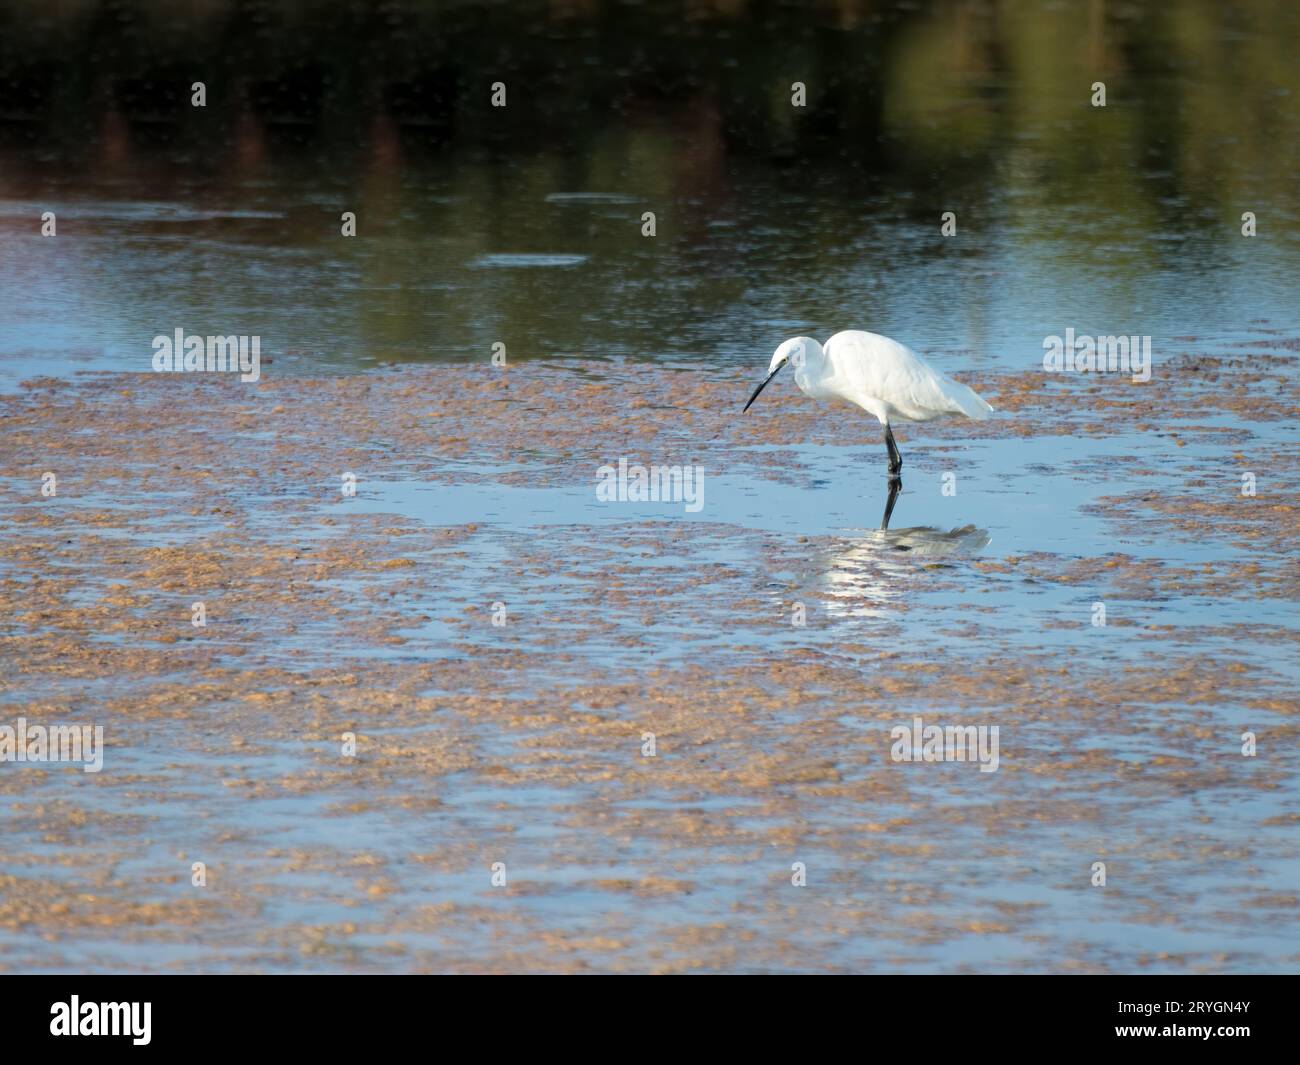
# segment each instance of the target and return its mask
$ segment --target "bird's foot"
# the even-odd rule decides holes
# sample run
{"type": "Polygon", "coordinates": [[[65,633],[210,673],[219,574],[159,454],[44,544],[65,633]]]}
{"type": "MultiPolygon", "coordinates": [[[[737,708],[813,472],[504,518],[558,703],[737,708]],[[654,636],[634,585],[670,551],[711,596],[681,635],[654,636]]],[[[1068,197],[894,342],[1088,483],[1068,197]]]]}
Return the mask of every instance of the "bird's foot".
{"type": "Polygon", "coordinates": [[[895,476],[890,478],[889,483],[888,495],[880,528],[883,531],[888,531],[889,524],[896,501],[902,489],[901,477],[895,476]]]}

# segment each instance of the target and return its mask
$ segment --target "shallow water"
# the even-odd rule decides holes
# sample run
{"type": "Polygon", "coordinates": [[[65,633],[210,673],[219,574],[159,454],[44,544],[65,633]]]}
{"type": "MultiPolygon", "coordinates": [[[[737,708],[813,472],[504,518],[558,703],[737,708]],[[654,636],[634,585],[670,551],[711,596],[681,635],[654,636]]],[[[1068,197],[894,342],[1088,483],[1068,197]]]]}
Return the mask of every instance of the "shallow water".
{"type": "MultiPolygon", "coordinates": [[[[351,34],[308,20],[300,33],[348,95],[294,83],[294,55],[268,49],[245,97],[168,111],[104,56],[102,90],[21,71],[33,102],[0,122],[0,721],[96,721],[109,737],[104,771],[0,763],[0,970],[1300,971],[1300,680],[1294,514],[1300,489],[1296,14],[1272,5],[1041,5],[999,21],[983,5],[899,5],[818,13],[777,4],[750,35],[739,15],[712,11],[681,33],[648,10],[563,19],[530,6],[511,28],[457,4],[427,54],[358,31],[385,63],[354,66],[351,34]],[[885,532],[884,443],[867,417],[817,408],[780,378],[744,418],[738,411],[785,335],[872,328],[908,342],[994,400],[992,420],[900,427],[905,483],[885,532]],[[149,373],[152,336],[176,329],[262,336],[260,383],[149,373]],[[1152,336],[1152,380],[1042,374],[1042,342],[1065,331],[1152,336]],[[1001,765],[893,763],[889,730],[913,719],[1000,727],[1001,765]],[[703,505],[601,501],[596,471],[619,461],[702,467],[703,505]],[[502,75],[521,91],[505,115],[427,72],[510,32],[521,45],[502,75]],[[457,116],[445,129],[409,109],[428,90],[457,116]],[[791,115],[784,85],[805,75],[816,106],[791,115]],[[560,85],[535,58],[555,53],[586,73],[560,85]],[[1105,110],[1086,106],[1095,76],[1111,88],[1105,110]],[[343,210],[358,212],[358,237],[338,235],[343,210]],[[194,600],[209,604],[208,628],[189,625],[194,600]],[[40,497],[43,471],[58,471],[59,495],[40,497]],[[58,236],[38,236],[43,210],[57,213],[58,236]],[[208,863],[209,887],[190,886],[194,860],[208,863]],[[941,211],[957,212],[957,235],[939,235],[941,211]],[[340,496],[341,472],[357,473],[357,497],[340,496]],[[807,864],[808,888],[790,886],[793,861],[807,864]]],[[[169,33],[146,12],[134,40],[169,33]]],[[[20,44],[41,57],[39,25],[20,44]]]]}

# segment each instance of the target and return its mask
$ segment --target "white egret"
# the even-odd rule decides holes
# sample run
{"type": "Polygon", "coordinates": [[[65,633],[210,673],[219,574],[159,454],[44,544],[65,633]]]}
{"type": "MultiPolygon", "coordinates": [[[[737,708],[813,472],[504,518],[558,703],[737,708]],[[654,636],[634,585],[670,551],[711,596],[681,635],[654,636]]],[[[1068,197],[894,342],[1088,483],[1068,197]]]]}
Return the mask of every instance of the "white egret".
{"type": "Polygon", "coordinates": [[[918,353],[885,336],[851,329],[834,334],[823,346],[809,336],[787,339],[774,352],[766,379],[757,387],[744,407],[746,411],[763,389],[787,362],[794,363],[796,385],[813,399],[846,401],[874,415],[884,427],[891,479],[898,479],[903,464],[891,428],[891,420],[927,421],[949,414],[963,414],[975,420],[985,420],[993,408],[971,389],[930,366],[918,353]]]}

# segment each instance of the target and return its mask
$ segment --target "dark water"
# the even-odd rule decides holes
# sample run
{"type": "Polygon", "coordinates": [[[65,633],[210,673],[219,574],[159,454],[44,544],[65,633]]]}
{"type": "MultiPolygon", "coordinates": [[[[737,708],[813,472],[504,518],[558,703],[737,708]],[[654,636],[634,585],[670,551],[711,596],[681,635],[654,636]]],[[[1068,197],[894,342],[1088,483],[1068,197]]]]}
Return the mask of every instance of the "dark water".
{"type": "MultiPolygon", "coordinates": [[[[933,354],[946,370],[1003,370],[998,393],[1041,365],[1043,338],[1060,333],[1151,335],[1155,369],[1146,397],[1161,411],[1166,358],[1295,345],[1300,264],[1300,8],[1290,2],[1057,3],[591,4],[24,4],[0,2],[0,390],[36,374],[148,371],[157,333],[259,334],[277,373],[354,373],[381,363],[486,361],[500,342],[513,360],[646,360],[757,375],[785,336],[873,328],[933,354]],[[208,84],[207,107],[189,106],[192,81],[208,84]],[[507,107],[490,106],[492,82],[507,83],[507,107]],[[807,84],[807,107],[790,106],[793,81],[807,84]],[[40,236],[43,211],[56,213],[57,237],[40,236]],[[342,212],[356,212],[357,236],[340,235],[342,212]],[[1106,83],[1107,106],[1090,106],[1095,81],[1106,83]],[[1242,236],[1242,212],[1256,215],[1257,236],[1242,236]]],[[[803,649],[900,647],[960,665],[1046,653],[1116,673],[1163,653],[1147,630],[1170,626],[1211,671],[1238,664],[1264,680],[1297,678],[1294,599],[1218,592],[1049,580],[971,566],[1038,556],[1047,575],[1109,553],[1167,567],[1283,568],[1292,562],[1208,521],[1192,532],[1105,502],[1128,492],[1238,492],[1237,448],[1260,473],[1265,503],[1286,500],[1295,426],[1190,406],[1172,413],[1191,440],[1154,428],[1061,433],[1041,404],[1036,434],[935,443],[924,429],[904,438],[908,478],[889,539],[880,533],[883,451],[873,425],[852,445],[754,446],[761,475],[710,457],[703,515],[598,503],[588,467],[569,464],[562,484],[495,484],[505,467],[446,461],[444,481],[404,482],[376,458],[349,510],[440,526],[482,524],[471,549],[448,548],[399,608],[413,620],[404,644],[354,653],[333,616],[258,644],[262,665],[317,671],[479,655],[500,635],[451,626],[446,611],[498,594],[571,633],[553,671],[519,679],[519,692],[559,690],[623,661],[645,669],[720,654],[745,667],[803,649]],[[597,550],[633,587],[665,587],[653,625],[637,600],[605,631],[584,629],[599,569],[575,577],[558,564],[597,550]],[[1080,620],[1103,593],[1124,635],[1104,641],[1080,620]],[[792,599],[827,604],[809,630],[783,624],[792,599]],[[759,601],[781,625],[737,627],[736,604],[759,601]],[[943,495],[938,475],[959,467],[961,494],[943,495]],[[783,557],[771,545],[799,536],[815,541],[783,557]],[[693,523],[690,538],[656,539],[676,521],[693,523]]],[[[183,851],[244,871],[266,903],[223,943],[198,945],[185,924],[147,941],[114,933],[69,935],[58,948],[5,932],[19,968],[322,965],[248,955],[248,938],[356,916],[346,864],[363,849],[391,863],[396,890],[382,926],[427,902],[428,878],[414,857],[439,844],[454,856],[436,889],[459,904],[482,895],[478,841],[511,842],[511,866],[549,890],[515,903],[542,929],[586,928],[606,910],[646,928],[691,919],[772,937],[774,926],[735,911],[771,873],[766,850],[692,840],[646,855],[570,819],[577,808],[725,808],[739,825],[811,823],[851,841],[865,810],[856,800],[783,792],[764,816],[743,788],[623,794],[581,775],[554,787],[459,772],[437,787],[447,814],[414,821],[399,801],[423,780],[346,778],[330,744],[270,740],[254,754],[220,746],[205,727],[165,728],[113,717],[116,760],[85,809],[132,820],[129,854],[109,836],[75,865],[12,818],[14,865],[91,892],[97,867],[117,869],[130,899],[183,851]],[[594,877],[662,875],[667,855],[693,871],[694,895],[636,901],[591,891],[594,877]],[[257,852],[262,845],[326,851],[327,865],[283,873],[257,852]],[[307,765],[330,785],[301,795],[271,787],[307,765]],[[254,804],[226,784],[235,775],[268,784],[254,804]]],[[[946,851],[874,855],[870,880],[849,881],[846,853],[813,838],[802,844],[866,914],[882,912],[882,880],[943,889],[932,907],[956,928],[1008,901],[1042,908],[1017,937],[970,934],[901,943],[868,928],[816,941],[805,964],[1058,969],[1067,956],[1100,968],[1294,970],[1297,776],[1258,790],[1237,756],[1206,791],[1116,777],[1109,762],[1040,783],[1000,774],[992,798],[959,776],[913,778],[910,803],[877,798],[871,817],[915,817],[946,851]],[[1128,910],[1072,890],[1103,843],[1134,869],[1128,910]],[[963,816],[978,802],[1067,805],[1070,816],[989,824],[963,816]],[[1252,888],[1273,893],[1250,909],[1234,902],[1252,888]]],[[[1134,723],[1050,715],[1016,737],[1043,766],[1058,752],[1100,748],[1133,761],[1170,753],[1161,727],[1201,725],[1216,745],[1262,723],[1269,758],[1289,741],[1279,717],[1252,704],[1207,705],[1197,693],[1152,707],[1119,693],[1134,723]]],[[[93,706],[151,678],[50,676],[15,663],[13,696],[38,704],[71,693],[93,706]]],[[[11,477],[12,500],[78,513],[157,504],[148,481],[45,501],[11,477]]],[[[224,520],[206,510],[117,533],[149,548],[216,535],[224,520]]],[[[275,484],[332,521],[319,535],[351,535],[332,484],[275,484]]],[[[82,796],[54,774],[28,784],[14,809],[82,796]]],[[[481,746],[502,764],[537,769],[488,718],[481,746]]],[[[349,621],[376,610],[373,578],[331,588],[358,597],[349,621]]],[[[365,931],[346,940],[364,968],[389,964],[365,931]]],[[[897,701],[899,714],[947,703],[942,684],[897,701]]],[[[254,492],[242,519],[251,529],[284,517],[254,492]]],[[[449,940],[406,928],[404,941],[440,960],[449,940]]],[[[854,781],[870,770],[853,748],[826,747],[854,781]]],[[[19,503],[0,516],[7,537],[51,537],[17,521],[19,503]]],[[[372,731],[414,731],[410,719],[382,711],[372,731]]],[[[516,473],[558,461],[537,452],[517,455],[516,473]]],[[[763,403],[800,403],[786,380],[763,403]]],[[[1228,758],[1206,739],[1178,753],[1228,758]]]]}
{"type": "Polygon", "coordinates": [[[976,366],[1038,367],[1043,337],[1064,332],[1152,335],[1154,356],[1300,328],[1293,283],[1299,265],[1297,8],[1271,2],[1207,3],[1040,3],[1005,12],[991,3],[787,5],[514,5],[485,12],[473,5],[215,4],[191,11],[160,4],[6,5],[0,15],[0,376],[7,388],[31,373],[148,369],[152,336],[173,331],[258,335],[282,371],[347,370],[387,361],[487,359],[498,341],[513,359],[555,357],[761,363],[785,335],[867,327],[976,366]],[[357,213],[357,237],[340,236],[342,211],[357,213]],[[57,237],[40,236],[42,211],[56,212],[57,237]],[[207,107],[190,106],[192,81],[207,84],[207,107]],[[1258,236],[1241,236],[1242,212],[1256,213],[1258,236]],[[807,107],[791,106],[792,82],[806,83],[807,107]],[[506,108],[490,106],[494,81],[506,83],[506,108]],[[1090,106],[1093,82],[1106,83],[1106,107],[1090,106]],[[956,235],[940,235],[942,212],[956,214],[956,235]],[[656,214],[656,236],[641,235],[645,211],[656,214]]]}

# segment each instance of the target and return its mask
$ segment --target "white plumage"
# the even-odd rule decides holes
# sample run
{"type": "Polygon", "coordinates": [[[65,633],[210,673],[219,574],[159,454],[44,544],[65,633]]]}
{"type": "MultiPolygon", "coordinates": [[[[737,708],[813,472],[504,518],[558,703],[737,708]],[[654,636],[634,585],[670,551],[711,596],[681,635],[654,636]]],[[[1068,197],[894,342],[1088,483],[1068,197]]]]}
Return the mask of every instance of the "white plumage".
{"type": "Polygon", "coordinates": [[[891,474],[897,474],[902,465],[889,424],[894,420],[927,421],[949,414],[962,414],[976,420],[985,420],[993,408],[969,387],[948,377],[906,346],[887,337],[869,332],[850,330],[837,333],[823,345],[809,337],[794,337],[780,344],[772,357],[767,378],[759,385],[746,405],[746,411],[763,388],[787,362],[794,364],[796,385],[811,398],[848,402],[873,414],[885,428],[891,474]]]}

